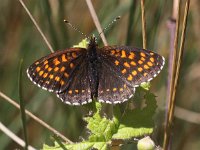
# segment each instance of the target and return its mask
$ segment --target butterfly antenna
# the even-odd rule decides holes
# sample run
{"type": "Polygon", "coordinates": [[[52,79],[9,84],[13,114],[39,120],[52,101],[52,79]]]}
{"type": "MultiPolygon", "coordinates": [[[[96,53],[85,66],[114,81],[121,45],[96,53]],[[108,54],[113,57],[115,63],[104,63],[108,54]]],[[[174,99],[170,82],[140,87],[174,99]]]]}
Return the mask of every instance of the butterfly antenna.
{"type": "Polygon", "coordinates": [[[112,22],[107,25],[107,27],[106,27],[100,32],[98,38],[103,32],[104,34],[105,29],[106,30],[112,25],[120,19],[121,19],[121,16],[117,16],[112,22]]]}
{"type": "Polygon", "coordinates": [[[89,39],[89,37],[85,34],[82,32],[68,21],[69,20],[65,20],[63,21],[73,29],[78,32],[82,35],[87,39],[89,39]]]}

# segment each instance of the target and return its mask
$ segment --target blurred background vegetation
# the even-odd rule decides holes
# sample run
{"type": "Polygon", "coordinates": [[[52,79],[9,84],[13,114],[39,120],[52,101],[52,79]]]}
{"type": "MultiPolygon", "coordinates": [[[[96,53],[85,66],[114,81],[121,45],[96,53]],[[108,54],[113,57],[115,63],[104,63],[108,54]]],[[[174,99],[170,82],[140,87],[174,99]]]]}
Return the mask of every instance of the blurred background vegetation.
{"type": "MultiPolygon", "coordinates": [[[[80,141],[86,137],[85,132],[85,122],[81,119],[87,112],[83,106],[71,106],[63,104],[56,96],[33,85],[27,77],[26,72],[27,67],[37,59],[50,53],[48,48],[23,8],[17,0],[13,1],[5,1],[1,0],[0,11],[0,91],[19,103],[18,92],[18,76],[20,59],[24,59],[22,80],[23,84],[23,98],[26,104],[26,108],[59,131],[71,140],[75,142],[80,141]]],[[[79,29],[88,35],[97,32],[85,1],[81,0],[68,1],[64,0],[23,0],[51,44],[54,50],[64,49],[72,46],[80,42],[84,37],[63,23],[63,19],[67,19],[79,29]]],[[[173,1],[147,0],[145,1],[147,40],[147,48],[155,51],[162,55],[166,58],[166,64],[164,69],[158,77],[151,82],[151,90],[156,94],[158,107],[155,117],[155,130],[153,135],[153,139],[157,145],[162,145],[163,139],[163,133],[166,111],[168,64],[168,60],[170,48],[170,32],[168,22],[172,15],[173,7],[173,1]]],[[[200,116],[200,63],[199,59],[200,53],[199,49],[200,47],[200,1],[194,0],[191,2],[188,21],[183,61],[176,100],[176,106],[195,112],[200,116]]],[[[109,45],[129,45],[137,47],[142,47],[141,12],[139,0],[92,0],[94,6],[102,26],[105,27],[117,16],[121,15],[122,19],[105,32],[106,37],[109,45]]],[[[172,144],[172,149],[198,149],[200,146],[200,122],[193,123],[179,117],[181,115],[192,118],[189,114],[179,114],[176,111],[175,115],[172,144]]],[[[18,136],[23,138],[20,111],[0,97],[0,121],[18,136]]],[[[52,133],[33,120],[27,117],[28,136],[29,144],[37,148],[41,148],[43,143],[52,143],[50,139],[52,133]]],[[[0,130],[0,149],[8,149],[21,148],[0,130]]],[[[99,46],[104,45],[99,40],[99,46]]]]}

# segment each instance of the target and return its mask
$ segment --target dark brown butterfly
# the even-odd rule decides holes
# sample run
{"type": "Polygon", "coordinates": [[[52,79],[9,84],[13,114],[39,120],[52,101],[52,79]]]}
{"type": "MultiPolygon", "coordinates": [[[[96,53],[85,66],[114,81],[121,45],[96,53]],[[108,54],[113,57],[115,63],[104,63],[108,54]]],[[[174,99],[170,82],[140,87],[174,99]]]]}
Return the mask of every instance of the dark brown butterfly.
{"type": "Polygon", "coordinates": [[[88,103],[95,99],[99,101],[112,104],[121,103],[126,101],[134,95],[135,87],[139,86],[140,84],[151,80],[159,74],[163,67],[165,62],[165,58],[152,51],[143,49],[126,46],[105,46],[101,48],[98,47],[95,37],[91,37],[90,41],[87,48],[71,48],[61,51],[57,51],[38,60],[27,69],[27,73],[32,82],[46,90],[56,93],[59,98],[64,102],[71,105],[80,105],[88,103]]]}

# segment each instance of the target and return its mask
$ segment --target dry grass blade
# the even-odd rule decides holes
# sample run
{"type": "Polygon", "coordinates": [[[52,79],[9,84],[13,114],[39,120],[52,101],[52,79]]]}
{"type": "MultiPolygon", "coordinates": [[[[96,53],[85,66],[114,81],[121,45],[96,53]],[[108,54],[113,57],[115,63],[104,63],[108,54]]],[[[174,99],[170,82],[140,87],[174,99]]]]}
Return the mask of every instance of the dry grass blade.
{"type": "MultiPolygon", "coordinates": [[[[22,139],[17,136],[5,126],[0,122],[0,130],[4,133],[14,141],[20,145],[20,146],[25,147],[25,143],[22,139]]],[[[36,149],[29,145],[28,146],[28,150],[36,150],[36,149]]]]}
{"type": "Polygon", "coordinates": [[[19,0],[19,1],[29,16],[32,21],[39,32],[43,39],[47,45],[50,51],[53,53],[54,51],[51,45],[50,44],[42,31],[35,20],[26,6],[22,0],[19,0]]]}
{"type": "Polygon", "coordinates": [[[24,149],[27,150],[28,148],[28,144],[29,146],[28,142],[27,129],[26,119],[25,110],[25,106],[24,101],[22,97],[22,92],[23,94],[22,89],[22,79],[21,81],[22,77],[22,69],[23,59],[21,59],[20,62],[19,72],[18,81],[18,88],[19,94],[20,108],[21,108],[20,110],[21,114],[21,118],[23,127],[23,131],[25,143],[25,145],[24,149]]]}
{"type": "Polygon", "coordinates": [[[185,120],[187,122],[194,123],[198,125],[200,125],[200,113],[188,110],[177,106],[175,107],[175,111],[174,113],[175,117],[179,118],[180,119],[185,120]]]}
{"type": "MultiPolygon", "coordinates": [[[[187,19],[189,8],[189,6],[190,0],[189,0],[186,2],[185,9],[183,24],[183,27],[181,36],[181,40],[179,52],[177,64],[177,67],[175,77],[173,90],[172,99],[172,103],[175,103],[175,99],[176,91],[178,83],[179,74],[180,72],[180,68],[182,60],[184,46],[186,33],[187,19]]],[[[169,121],[172,122],[174,113],[174,108],[173,106],[170,110],[170,112],[169,121]]]]}
{"type": "Polygon", "coordinates": [[[180,19],[180,5],[181,1],[179,0],[178,1],[178,8],[177,12],[178,11],[177,15],[176,26],[175,36],[174,45],[173,53],[172,68],[170,83],[170,92],[168,104],[167,116],[165,125],[164,140],[163,146],[164,150],[166,150],[168,146],[169,142],[170,134],[169,136],[170,132],[169,129],[171,125],[169,123],[169,113],[172,106],[173,108],[172,104],[173,106],[172,99],[172,92],[174,91],[172,91],[174,83],[174,78],[176,63],[176,59],[178,47],[178,40],[180,19]]]}
{"type": "Polygon", "coordinates": [[[142,29],[143,43],[143,48],[146,49],[147,48],[146,35],[146,26],[145,13],[145,7],[144,0],[141,0],[141,10],[142,16],[141,14],[142,18],[142,29]]]}
{"type": "MultiPolygon", "coordinates": [[[[185,38],[185,34],[187,23],[187,19],[189,7],[190,0],[186,1],[184,16],[183,24],[183,28],[181,36],[181,41],[180,46],[177,63],[177,67],[175,64],[176,59],[176,55],[174,56],[173,63],[173,68],[171,84],[170,93],[169,111],[168,112],[166,128],[165,132],[163,148],[165,149],[163,150],[167,150],[168,148],[170,137],[171,132],[171,128],[173,120],[174,115],[175,101],[176,91],[178,83],[178,79],[180,70],[180,66],[182,61],[182,57],[184,44],[185,38]],[[176,71],[175,69],[176,67],[176,71]]],[[[178,42],[178,32],[175,39],[175,49],[177,52],[178,42]]],[[[180,17],[180,0],[179,2],[178,19],[179,21],[180,17]]],[[[176,27],[179,28],[179,24],[177,23],[178,26],[176,27]]]]}
{"type": "Polygon", "coordinates": [[[104,34],[102,31],[103,31],[98,18],[95,11],[92,3],[91,0],[86,0],[86,2],[87,4],[91,15],[97,29],[100,34],[101,32],[100,36],[104,44],[104,46],[107,46],[108,44],[104,34]]]}
{"type": "MultiPolygon", "coordinates": [[[[40,124],[46,128],[51,131],[58,136],[68,143],[74,143],[68,139],[63,135],[52,127],[40,119],[29,111],[25,109],[25,113],[30,117],[40,124]]],[[[20,105],[10,98],[4,94],[0,91],[0,97],[1,97],[14,106],[19,109],[20,109],[20,105]]]]}

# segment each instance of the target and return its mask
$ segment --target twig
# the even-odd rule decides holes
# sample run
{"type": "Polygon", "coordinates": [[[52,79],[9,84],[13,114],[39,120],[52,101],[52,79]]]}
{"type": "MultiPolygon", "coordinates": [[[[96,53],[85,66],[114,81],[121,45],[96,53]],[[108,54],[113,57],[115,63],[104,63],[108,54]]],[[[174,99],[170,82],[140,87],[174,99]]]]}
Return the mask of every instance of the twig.
{"type": "Polygon", "coordinates": [[[103,31],[97,16],[92,3],[91,0],[86,0],[87,5],[89,9],[91,15],[97,29],[100,34],[101,32],[100,36],[104,44],[104,46],[107,46],[108,44],[104,34],[102,31],[103,31]]]}
{"type": "MultiPolygon", "coordinates": [[[[187,19],[189,7],[190,0],[187,0],[186,2],[184,16],[183,24],[183,28],[181,38],[180,48],[179,50],[178,61],[177,66],[175,66],[176,57],[174,55],[173,64],[173,69],[171,82],[170,93],[169,111],[168,112],[167,121],[164,138],[164,142],[163,146],[164,150],[167,150],[170,138],[171,131],[174,115],[175,101],[176,91],[178,83],[178,79],[180,70],[180,66],[182,61],[182,57],[184,44],[185,38],[185,34],[187,23],[187,19]],[[173,76],[175,71],[175,76],[173,76]]],[[[176,51],[177,51],[178,43],[178,35],[177,33],[175,40],[176,43],[175,44],[176,51]]],[[[180,2],[179,0],[178,15],[178,20],[180,19],[180,2]]],[[[178,25],[177,27],[178,29],[179,24],[176,25],[178,25]]],[[[178,22],[180,21],[176,21],[178,22]]]]}
{"type": "Polygon", "coordinates": [[[169,108],[167,107],[169,107],[170,95],[170,86],[172,75],[172,67],[174,52],[174,42],[175,38],[176,24],[176,19],[172,17],[167,23],[168,29],[169,27],[170,37],[170,43],[169,54],[168,63],[169,61],[168,66],[168,70],[167,85],[166,100],[166,109],[165,122],[167,119],[167,113],[169,108]]]}
{"type": "Polygon", "coordinates": [[[50,51],[53,53],[54,51],[52,47],[45,36],[40,28],[35,20],[26,6],[22,0],[19,0],[19,1],[25,10],[26,12],[29,16],[32,21],[39,32],[43,39],[47,45],[50,51]]]}
{"type": "MultiPolygon", "coordinates": [[[[178,62],[176,67],[177,67],[176,71],[174,84],[173,91],[172,99],[172,103],[175,104],[176,89],[177,89],[179,75],[180,71],[180,67],[182,62],[183,51],[184,47],[186,30],[187,23],[187,19],[189,8],[190,0],[187,0],[186,3],[185,7],[183,23],[183,27],[181,36],[180,49],[179,48],[178,62]]],[[[174,108],[175,105],[171,105],[174,106],[170,109],[169,124],[172,124],[172,122],[174,114],[174,110],[175,106],[174,108]]]]}
{"type": "Polygon", "coordinates": [[[167,150],[168,146],[169,146],[170,136],[171,132],[170,134],[170,129],[171,125],[168,123],[170,123],[169,120],[169,115],[170,117],[169,113],[171,112],[170,110],[173,104],[172,101],[172,95],[174,83],[174,77],[176,64],[176,60],[178,48],[178,37],[179,33],[180,19],[180,6],[181,0],[178,0],[178,6],[177,11],[178,11],[177,15],[176,26],[175,36],[174,45],[173,53],[172,66],[171,74],[170,85],[169,102],[168,103],[168,110],[166,110],[167,112],[166,124],[165,125],[164,138],[163,149],[166,150],[167,150]]]}
{"type": "Polygon", "coordinates": [[[145,9],[144,0],[141,0],[141,8],[142,16],[141,14],[142,18],[142,29],[143,43],[143,48],[146,49],[147,48],[146,35],[146,27],[145,14],[145,9]]]}
{"type": "MultiPolygon", "coordinates": [[[[52,127],[40,119],[36,116],[26,109],[25,108],[25,113],[30,117],[43,126],[54,133],[55,134],[61,138],[65,141],[71,144],[72,143],[74,143],[68,139],[63,135],[52,127]]],[[[1,97],[17,108],[20,109],[20,105],[10,98],[4,94],[0,91],[0,97],[1,97]]]]}
{"type": "Polygon", "coordinates": [[[167,89],[166,106],[166,113],[165,126],[164,137],[164,141],[163,146],[170,145],[168,144],[170,139],[168,139],[168,135],[166,135],[171,133],[168,133],[169,119],[169,114],[171,107],[172,103],[171,99],[172,95],[172,88],[174,84],[174,75],[175,69],[174,71],[176,64],[176,60],[175,62],[176,57],[178,42],[179,25],[180,23],[179,19],[180,15],[180,0],[173,0],[173,7],[171,20],[169,21],[168,26],[170,30],[170,51],[169,55],[168,74],[167,89]]]}
{"type": "Polygon", "coordinates": [[[142,23],[142,30],[143,44],[143,49],[147,49],[146,34],[146,27],[145,12],[145,7],[144,0],[139,1],[141,2],[141,9],[142,23]]]}
{"type": "MultiPolygon", "coordinates": [[[[25,143],[22,139],[17,136],[5,126],[0,122],[0,130],[4,133],[14,141],[20,145],[20,146],[25,147],[25,143]]],[[[35,148],[29,145],[28,148],[28,150],[37,150],[35,148]]]]}

